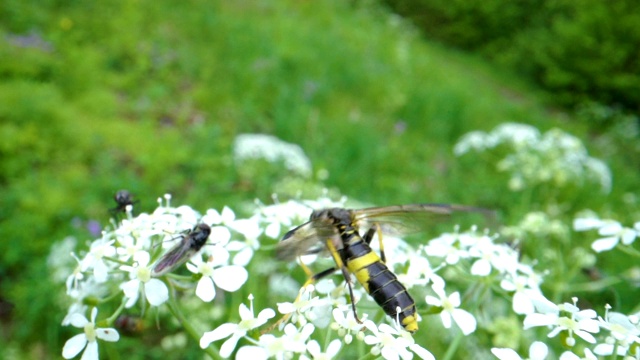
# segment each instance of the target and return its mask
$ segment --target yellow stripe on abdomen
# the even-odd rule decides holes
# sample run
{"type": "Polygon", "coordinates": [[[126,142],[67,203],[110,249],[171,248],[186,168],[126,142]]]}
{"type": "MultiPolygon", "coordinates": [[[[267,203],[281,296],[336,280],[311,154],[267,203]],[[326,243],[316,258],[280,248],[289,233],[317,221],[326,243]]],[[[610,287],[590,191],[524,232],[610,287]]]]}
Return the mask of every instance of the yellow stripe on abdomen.
{"type": "Polygon", "coordinates": [[[358,282],[363,285],[368,294],[369,292],[369,288],[368,284],[370,277],[367,267],[372,264],[380,261],[380,258],[372,251],[364,255],[348,260],[347,265],[349,271],[355,275],[358,282]]]}

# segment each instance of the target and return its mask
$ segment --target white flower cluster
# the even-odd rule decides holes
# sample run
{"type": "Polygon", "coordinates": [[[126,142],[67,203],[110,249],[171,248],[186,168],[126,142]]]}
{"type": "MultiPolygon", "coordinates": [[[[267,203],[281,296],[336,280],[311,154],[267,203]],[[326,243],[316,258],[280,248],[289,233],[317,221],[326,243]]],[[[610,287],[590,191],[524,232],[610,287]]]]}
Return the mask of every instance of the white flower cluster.
{"type": "MultiPolygon", "coordinates": [[[[232,354],[241,337],[253,345],[241,346],[237,353],[237,358],[265,359],[275,357],[289,358],[295,354],[303,358],[333,358],[340,349],[340,343],[332,340],[323,356],[319,357],[317,340],[313,336],[315,329],[328,327],[327,319],[332,316],[331,329],[335,331],[345,344],[350,344],[355,338],[369,346],[370,353],[388,360],[409,359],[416,355],[422,359],[434,359],[433,355],[425,348],[416,343],[411,335],[398,324],[397,319],[390,325],[386,323],[376,324],[367,318],[370,313],[361,314],[363,323],[356,321],[351,305],[346,299],[346,287],[342,285],[337,286],[331,279],[324,279],[314,286],[310,285],[302,289],[294,303],[278,303],[278,310],[284,317],[277,324],[284,327],[283,335],[264,334],[257,339],[247,337],[248,323],[255,327],[265,323],[266,319],[256,320],[241,306],[241,322],[237,324],[224,324],[203,336],[200,344],[204,348],[213,342],[227,338],[222,346],[220,355],[224,357],[232,354]]],[[[406,272],[398,274],[398,278],[408,289],[429,286],[433,293],[416,302],[430,305],[439,316],[445,328],[451,328],[454,322],[465,336],[473,333],[478,326],[474,315],[460,308],[462,304],[460,292],[455,291],[447,295],[445,278],[438,274],[448,267],[467,265],[472,277],[487,277],[492,274],[504,291],[513,294],[513,309],[518,314],[534,314],[535,309],[554,306],[542,294],[539,288],[541,278],[529,266],[519,263],[517,252],[508,246],[494,243],[496,239],[473,229],[464,233],[443,234],[417,250],[413,250],[400,239],[394,239],[394,248],[404,249],[404,253],[387,262],[387,266],[404,265],[406,272]],[[440,263],[434,267],[432,263],[440,263]]],[[[373,301],[361,288],[355,284],[354,293],[356,302],[373,301]]],[[[258,318],[276,316],[272,309],[265,309],[258,318]]],[[[262,212],[269,212],[268,206],[262,212]]]]}
{"type": "MultiPolygon", "coordinates": [[[[548,337],[552,338],[562,333],[561,341],[564,346],[573,350],[563,352],[558,358],[562,360],[578,360],[583,359],[596,360],[600,357],[616,358],[621,357],[627,360],[636,360],[640,358],[640,354],[637,350],[640,346],[640,311],[629,315],[610,311],[611,307],[607,304],[604,316],[600,316],[592,309],[579,309],[577,305],[578,298],[573,297],[571,303],[556,304],[544,299],[534,305],[534,311],[527,314],[524,320],[524,329],[535,327],[545,327],[549,329],[548,337]],[[576,346],[578,339],[588,343],[580,347],[576,346]]],[[[609,219],[602,220],[590,213],[575,219],[573,223],[574,230],[579,231],[597,230],[601,237],[592,243],[592,249],[598,253],[610,250],[620,244],[627,247],[633,243],[640,233],[640,222],[635,223],[633,228],[625,227],[615,220],[609,219]]],[[[539,341],[532,343],[529,353],[529,359],[547,359],[549,354],[548,346],[539,341]]],[[[505,348],[493,348],[492,353],[501,360],[516,360],[523,359],[514,350],[505,348]]],[[[639,255],[636,251],[629,250],[631,254],[639,255]]]]}
{"type": "MultiPolygon", "coordinates": [[[[147,303],[152,306],[160,306],[169,300],[170,277],[154,272],[154,265],[170,250],[176,255],[174,260],[178,266],[189,261],[186,268],[199,276],[181,279],[181,286],[190,281],[196,282],[195,294],[204,301],[210,302],[215,296],[216,286],[227,291],[236,291],[247,281],[248,273],[244,267],[250,260],[257,243],[250,247],[246,240],[259,236],[261,232],[257,220],[242,219],[236,220],[233,211],[226,207],[220,213],[212,208],[203,216],[188,206],[170,207],[170,195],[165,195],[165,200],[159,199],[159,207],[151,214],[143,213],[133,218],[130,205],[125,219],[114,225],[114,229],[102,232],[102,237],[92,242],[87,252],[80,258],[74,255],[78,264],[66,281],[67,293],[74,301],[63,321],[63,325],[72,325],[85,328],[86,341],[82,342],[76,337],[69,340],[63,352],[65,358],[74,357],[89,342],[82,359],[98,359],[96,337],[109,341],[117,341],[117,331],[109,328],[108,337],[101,337],[90,323],[95,325],[96,307],[91,308],[92,321],[88,322],[84,314],[88,312],[87,302],[101,303],[105,299],[122,298],[122,306],[109,318],[114,318],[126,308],[139,304],[144,309],[147,303]],[[210,246],[204,246],[200,249],[192,249],[187,237],[188,232],[201,222],[210,226],[210,246]],[[230,241],[233,234],[244,236],[245,240],[230,241]],[[232,259],[230,252],[236,254],[232,259]]],[[[57,262],[50,262],[54,267],[57,262]]]]}
{"type": "MultiPolygon", "coordinates": [[[[639,355],[637,349],[640,344],[640,313],[629,315],[609,311],[610,307],[606,307],[604,317],[599,317],[595,311],[590,309],[580,310],[576,305],[578,298],[572,298],[573,303],[565,303],[558,305],[551,303],[545,308],[540,308],[538,312],[527,315],[524,321],[524,328],[528,329],[533,327],[544,326],[552,330],[547,334],[550,339],[561,333],[567,335],[561,340],[566,347],[575,348],[577,340],[576,336],[591,345],[593,347],[584,347],[583,354],[578,355],[575,351],[565,351],[560,355],[559,360],[598,360],[597,356],[616,358],[620,356],[625,359],[632,360],[637,360],[639,355]],[[600,334],[601,341],[597,340],[594,334],[600,334]]],[[[546,345],[538,341],[532,344],[529,353],[529,359],[543,360],[547,358],[549,351],[546,345]]],[[[519,360],[523,359],[514,350],[505,348],[493,348],[492,352],[499,360],[519,360]]]]}
{"type": "Polygon", "coordinates": [[[592,179],[598,183],[604,192],[610,192],[612,181],[612,176],[608,167],[603,161],[589,156],[585,147],[579,139],[559,129],[552,129],[543,134],[533,126],[515,123],[503,123],[490,132],[475,131],[465,134],[457,143],[454,148],[454,152],[458,157],[471,151],[482,152],[503,145],[510,148],[511,152],[497,163],[498,170],[510,173],[509,188],[514,191],[520,191],[527,187],[548,183],[561,187],[571,184],[582,185],[585,178],[592,179]]]}
{"type": "Polygon", "coordinates": [[[311,162],[299,145],[288,143],[270,135],[260,134],[241,134],[236,137],[233,148],[234,158],[237,164],[249,159],[263,159],[269,162],[283,162],[287,169],[303,177],[309,177],[312,172],[312,167],[311,162]]]}
{"type": "MultiPolygon", "coordinates": [[[[84,328],[84,333],[75,336],[64,345],[63,356],[70,359],[85,349],[83,358],[98,359],[96,340],[117,341],[119,336],[116,330],[107,326],[124,310],[138,305],[141,311],[148,305],[156,307],[168,303],[171,308],[176,300],[169,288],[175,288],[176,282],[203,301],[209,302],[216,297],[216,288],[234,292],[248,280],[249,273],[246,269],[264,240],[281,238],[283,233],[307,221],[311,210],[345,206],[345,199],[335,202],[324,197],[313,201],[290,201],[268,205],[259,204],[249,218],[238,218],[230,208],[207,210],[203,216],[187,206],[171,207],[167,195],[154,212],[133,217],[129,211],[126,218],[93,242],[77,261],[77,267],[67,279],[67,294],[75,300],[62,324],[84,328]],[[206,224],[211,230],[209,244],[198,251],[176,252],[176,247],[190,247],[184,240],[197,224],[206,224]],[[168,254],[179,254],[173,260],[178,266],[184,263],[193,276],[183,276],[172,273],[154,273],[155,264],[164,260],[168,254]],[[120,299],[120,307],[107,319],[95,322],[99,303],[120,299]],[[89,309],[86,304],[95,304],[89,309]]],[[[594,311],[577,309],[576,302],[556,305],[545,297],[540,288],[543,279],[531,266],[521,263],[518,252],[506,244],[496,243],[497,238],[474,228],[464,232],[445,233],[414,250],[400,238],[385,237],[387,265],[413,295],[423,288],[430,292],[414,298],[419,308],[428,307],[428,314],[437,314],[446,329],[456,326],[463,335],[471,335],[479,327],[476,317],[464,308],[473,307],[456,288],[458,283],[478,282],[510,299],[514,313],[525,316],[524,327],[548,326],[550,338],[562,332],[565,345],[575,344],[577,338],[595,346],[591,349],[595,354],[629,353],[640,335],[637,315],[629,316],[609,312],[599,319],[594,311]],[[599,344],[593,335],[606,328],[611,335],[599,344]]],[[[258,336],[254,330],[276,317],[276,311],[266,308],[255,315],[252,297],[250,306],[240,305],[240,322],[225,322],[200,337],[201,348],[223,357],[251,358],[255,359],[280,358],[325,359],[338,358],[347,345],[357,340],[360,344],[349,349],[365,349],[373,355],[389,360],[418,358],[434,360],[434,355],[419,343],[395,320],[385,315],[360,285],[354,284],[353,295],[362,324],[356,320],[347,288],[342,280],[337,284],[329,277],[300,289],[298,297],[292,302],[276,304],[282,318],[258,336]],[[211,344],[224,339],[218,353],[211,344]],[[374,323],[369,319],[378,319],[382,315],[388,322],[374,323]]],[[[590,218],[576,220],[576,229],[599,229],[603,235],[614,233],[619,242],[630,243],[629,231],[633,231],[633,240],[640,230],[615,227],[612,222],[590,218]]],[[[534,213],[522,224],[523,234],[536,233],[545,219],[534,213]]],[[[493,349],[494,354],[501,359],[519,359],[512,349],[493,349]]],[[[544,345],[536,344],[531,351],[546,356],[548,352],[544,345]]],[[[294,280],[286,273],[281,275],[283,284],[294,280]]],[[[610,246],[614,240],[607,238],[600,248],[610,246]]],[[[572,359],[575,353],[567,352],[562,359],[572,359]]],[[[380,244],[374,238],[371,245],[380,244]]]]}
{"type": "Polygon", "coordinates": [[[596,217],[579,217],[574,220],[573,226],[575,231],[582,231],[597,230],[601,237],[594,241],[591,246],[594,251],[598,253],[610,250],[621,243],[625,246],[630,246],[640,234],[640,221],[635,223],[633,228],[623,226],[618,221],[610,219],[600,219],[596,217]]]}
{"type": "MultiPolygon", "coordinates": [[[[257,340],[247,336],[247,332],[261,326],[276,315],[270,307],[263,310],[255,318],[252,301],[253,297],[249,297],[251,304],[250,308],[243,304],[239,308],[241,321],[237,323],[226,323],[211,331],[204,334],[200,340],[200,347],[207,348],[212,342],[227,338],[221,346],[220,357],[228,358],[234,351],[239,339],[243,338],[253,344],[240,347],[237,351],[236,358],[259,360],[273,358],[282,359],[291,358],[296,353],[300,359],[336,359],[343,342],[339,339],[332,339],[323,353],[318,341],[312,338],[317,327],[314,323],[303,320],[317,309],[330,310],[328,298],[312,297],[315,288],[311,285],[307,289],[302,289],[300,299],[295,301],[302,304],[279,304],[280,313],[287,314],[294,308],[301,321],[284,324],[282,335],[262,334],[257,340]]],[[[388,360],[411,359],[413,355],[410,350],[422,359],[435,360],[434,356],[425,348],[415,343],[412,335],[397,325],[393,327],[384,323],[378,326],[369,320],[359,323],[354,318],[351,305],[343,305],[332,310],[333,318],[332,329],[336,330],[341,337],[345,337],[344,343],[349,345],[352,333],[358,334],[358,339],[371,346],[372,354],[381,356],[388,360]]]]}

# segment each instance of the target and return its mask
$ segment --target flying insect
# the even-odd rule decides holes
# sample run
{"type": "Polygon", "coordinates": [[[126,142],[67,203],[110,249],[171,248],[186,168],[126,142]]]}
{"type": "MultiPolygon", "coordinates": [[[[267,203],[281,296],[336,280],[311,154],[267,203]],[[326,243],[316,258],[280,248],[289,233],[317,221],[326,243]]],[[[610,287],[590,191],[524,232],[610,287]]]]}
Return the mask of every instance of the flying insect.
{"type": "Polygon", "coordinates": [[[309,221],[289,231],[276,246],[277,259],[290,261],[302,255],[329,253],[337,266],[311,276],[306,284],[312,283],[337,271],[341,271],[348,286],[353,311],[356,320],[360,322],[356,311],[350,274],[354,274],[357,280],[390,317],[398,320],[404,329],[412,333],[418,330],[415,302],[407,290],[398,280],[396,276],[385,264],[386,260],[382,240],[382,234],[399,236],[423,230],[430,219],[445,217],[456,211],[486,212],[489,210],[459,205],[437,204],[412,204],[406,205],[366,208],[357,210],[340,208],[335,208],[313,211],[309,221]],[[380,257],[371,249],[370,244],[376,232],[380,243],[380,257]],[[359,235],[361,229],[366,230],[364,236],[359,235]]]}
{"type": "Polygon", "coordinates": [[[132,194],[127,190],[120,190],[114,195],[114,199],[117,205],[115,208],[109,209],[109,211],[116,221],[119,222],[119,213],[126,213],[127,206],[140,202],[137,200],[134,201],[132,194]]]}
{"type": "Polygon", "coordinates": [[[197,225],[186,233],[181,235],[180,242],[168,251],[157,263],[153,269],[153,276],[159,276],[171,271],[186,262],[204,246],[211,232],[211,229],[209,225],[202,223],[197,225]]]}

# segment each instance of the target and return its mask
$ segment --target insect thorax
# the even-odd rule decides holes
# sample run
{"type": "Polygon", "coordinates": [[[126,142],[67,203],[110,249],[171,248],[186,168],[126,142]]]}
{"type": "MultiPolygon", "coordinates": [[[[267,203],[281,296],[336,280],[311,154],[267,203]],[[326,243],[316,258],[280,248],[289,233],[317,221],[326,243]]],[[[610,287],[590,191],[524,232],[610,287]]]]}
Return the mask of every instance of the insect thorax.
{"type": "Polygon", "coordinates": [[[340,228],[345,227],[352,227],[352,211],[342,208],[332,208],[330,209],[326,209],[313,211],[310,218],[312,220],[326,222],[328,222],[340,228]]]}

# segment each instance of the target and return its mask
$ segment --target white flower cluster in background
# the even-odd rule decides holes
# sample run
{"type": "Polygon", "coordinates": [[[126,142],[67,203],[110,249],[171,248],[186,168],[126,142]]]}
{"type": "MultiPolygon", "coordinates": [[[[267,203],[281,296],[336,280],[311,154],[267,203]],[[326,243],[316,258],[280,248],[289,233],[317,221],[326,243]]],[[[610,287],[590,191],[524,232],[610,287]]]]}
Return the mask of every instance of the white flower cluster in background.
{"type": "Polygon", "coordinates": [[[575,231],[584,231],[597,230],[600,237],[593,242],[591,247],[597,253],[611,250],[618,245],[630,246],[640,234],[640,221],[635,223],[633,228],[624,226],[617,221],[612,219],[600,219],[596,217],[579,217],[574,220],[573,226],[575,231]]]}
{"type": "Polygon", "coordinates": [[[308,178],[312,173],[312,166],[310,160],[299,145],[285,142],[271,135],[259,134],[240,134],[235,139],[233,149],[234,159],[236,163],[241,163],[245,160],[252,159],[263,159],[271,163],[282,162],[287,169],[301,176],[308,178]]]}
{"type": "Polygon", "coordinates": [[[508,186],[513,191],[519,191],[532,186],[547,183],[557,187],[561,187],[571,184],[582,185],[585,178],[597,182],[601,188],[603,192],[610,192],[612,183],[612,177],[609,167],[601,160],[589,156],[585,147],[579,139],[559,129],[552,129],[543,134],[533,126],[515,123],[504,123],[489,132],[475,131],[465,134],[457,143],[454,148],[454,153],[458,156],[471,152],[482,152],[502,146],[508,148],[510,152],[497,163],[498,170],[511,174],[508,186]]]}
{"type": "MultiPolygon", "coordinates": [[[[525,330],[536,327],[546,327],[549,331],[546,336],[553,339],[562,333],[560,340],[564,346],[571,349],[562,353],[559,357],[549,356],[549,347],[539,340],[533,343],[529,351],[529,359],[551,359],[572,360],[609,358],[614,359],[636,360],[640,358],[640,311],[627,314],[611,311],[611,306],[606,305],[602,317],[594,309],[580,309],[577,304],[578,299],[574,296],[569,303],[554,304],[548,301],[540,304],[544,306],[535,306],[534,311],[527,314],[523,322],[525,330]]],[[[598,218],[594,213],[587,212],[574,220],[573,227],[575,231],[587,231],[596,230],[600,237],[593,242],[591,248],[598,253],[616,248],[636,257],[640,257],[640,253],[630,247],[640,233],[640,222],[636,222],[632,228],[623,226],[616,220],[598,218]]],[[[524,359],[516,351],[506,348],[493,348],[492,352],[499,360],[517,360],[524,359]]]]}

